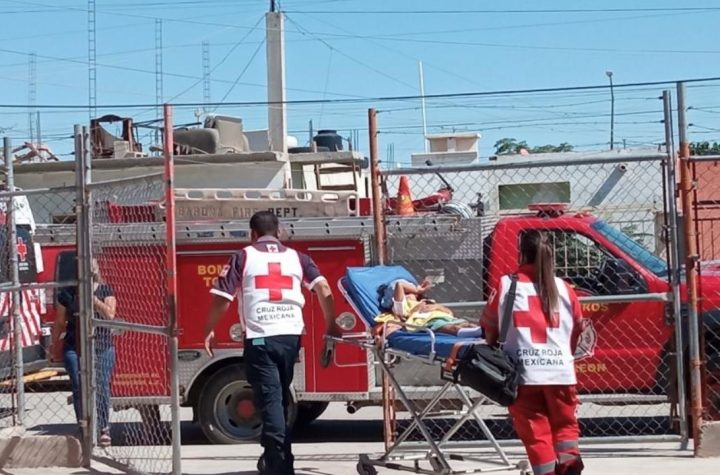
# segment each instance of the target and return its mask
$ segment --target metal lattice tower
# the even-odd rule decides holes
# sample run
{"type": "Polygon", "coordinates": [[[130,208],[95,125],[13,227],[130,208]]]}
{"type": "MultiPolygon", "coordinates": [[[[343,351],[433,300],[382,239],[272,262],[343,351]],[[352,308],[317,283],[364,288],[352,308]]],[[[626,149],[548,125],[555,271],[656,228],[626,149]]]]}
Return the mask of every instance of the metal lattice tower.
{"type": "Polygon", "coordinates": [[[210,65],[210,46],[208,40],[202,42],[202,67],[203,89],[203,102],[204,104],[203,111],[207,112],[207,106],[211,101],[211,81],[210,76],[211,72],[210,65]]]}
{"type": "Polygon", "coordinates": [[[97,117],[97,81],[96,58],[96,0],[88,0],[88,89],[89,93],[88,102],[90,119],[97,117]]]}
{"type": "MultiPolygon", "coordinates": [[[[157,113],[157,118],[162,117],[163,91],[163,44],[162,19],[155,19],[155,80],[157,113]]],[[[160,144],[161,134],[159,127],[155,132],[155,140],[156,144],[160,144]]]]}
{"type": "MultiPolygon", "coordinates": [[[[30,106],[28,112],[28,121],[29,141],[34,144],[35,140],[35,108],[37,96],[37,57],[35,52],[29,53],[28,72],[28,105],[30,106]]],[[[37,143],[40,140],[38,136],[37,143]]]]}

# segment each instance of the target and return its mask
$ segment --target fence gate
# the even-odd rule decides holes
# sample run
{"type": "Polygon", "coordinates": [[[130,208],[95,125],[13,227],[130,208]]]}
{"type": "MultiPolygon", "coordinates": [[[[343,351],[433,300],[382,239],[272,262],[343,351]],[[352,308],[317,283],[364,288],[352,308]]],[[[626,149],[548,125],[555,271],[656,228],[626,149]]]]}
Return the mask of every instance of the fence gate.
{"type": "MultiPolygon", "coordinates": [[[[56,316],[58,295],[65,289],[77,285],[74,254],[75,238],[75,212],[76,190],[74,186],[53,188],[20,190],[15,185],[16,176],[10,139],[5,138],[3,143],[4,159],[0,179],[0,436],[35,436],[47,434],[78,435],[79,431],[71,393],[64,391],[58,391],[62,370],[58,368],[63,359],[62,340],[51,348],[50,327],[46,324],[56,316]],[[57,273],[51,268],[50,255],[57,261],[57,273]],[[44,259],[43,250],[48,251],[48,257],[44,259]]],[[[51,463],[56,460],[54,453],[14,454],[18,464],[41,460],[51,463]]]]}
{"type": "MultiPolygon", "coordinates": [[[[122,462],[143,473],[180,473],[179,404],[177,386],[177,345],[174,298],[175,255],[173,210],[172,189],[172,163],[166,164],[166,173],[103,182],[91,180],[91,161],[84,158],[80,185],[84,194],[82,224],[86,230],[79,243],[81,293],[87,322],[87,360],[91,384],[87,396],[95,427],[91,432],[94,457],[122,462]],[[114,310],[101,301],[105,297],[114,302],[114,310]]],[[[166,153],[166,162],[173,159],[166,153]]]]}
{"type": "MultiPolygon", "coordinates": [[[[587,441],[653,437],[680,441],[684,415],[677,417],[673,396],[684,391],[684,378],[676,378],[676,322],[673,295],[679,284],[669,282],[677,270],[677,259],[669,263],[670,252],[676,245],[667,217],[667,155],[608,157],[521,162],[521,158],[470,166],[380,171],[387,205],[386,210],[387,262],[406,266],[418,279],[428,276],[435,284],[429,296],[451,308],[457,316],[478,320],[488,296],[502,274],[514,272],[519,262],[518,242],[523,232],[537,228],[548,234],[554,246],[556,274],[572,284],[581,298],[585,320],[576,362],[581,402],[579,416],[583,436],[587,441]],[[406,177],[415,205],[414,216],[421,226],[405,227],[393,223],[394,203],[402,176],[406,177]],[[563,212],[553,203],[566,203],[569,209],[563,212]]],[[[420,405],[433,398],[438,375],[408,362],[400,366],[399,378],[420,405]]],[[[488,403],[479,410],[497,438],[515,438],[506,409],[488,403]]],[[[478,426],[468,423],[455,433],[455,442],[481,440],[483,436],[478,426]]],[[[444,432],[453,422],[442,418],[433,421],[439,434],[444,432]]],[[[462,403],[459,399],[442,402],[449,412],[462,403]]],[[[398,425],[407,424],[404,413],[395,415],[398,425]]]]}

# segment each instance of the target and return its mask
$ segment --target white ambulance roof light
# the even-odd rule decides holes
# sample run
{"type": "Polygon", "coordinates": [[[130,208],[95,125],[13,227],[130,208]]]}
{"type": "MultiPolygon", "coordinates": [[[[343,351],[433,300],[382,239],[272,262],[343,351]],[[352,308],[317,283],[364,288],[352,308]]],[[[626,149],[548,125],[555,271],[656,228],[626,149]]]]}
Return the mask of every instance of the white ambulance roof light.
{"type": "Polygon", "coordinates": [[[528,210],[536,212],[539,217],[557,217],[563,215],[568,209],[568,203],[533,203],[528,206],[528,210]]]}

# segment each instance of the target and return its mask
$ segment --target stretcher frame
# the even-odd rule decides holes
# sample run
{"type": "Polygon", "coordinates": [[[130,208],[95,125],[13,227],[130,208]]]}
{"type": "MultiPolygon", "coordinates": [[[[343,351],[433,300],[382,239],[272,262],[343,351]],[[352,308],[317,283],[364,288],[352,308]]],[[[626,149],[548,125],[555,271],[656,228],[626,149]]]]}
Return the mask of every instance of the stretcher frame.
{"type": "Polygon", "coordinates": [[[379,458],[375,459],[366,454],[360,455],[357,467],[358,475],[377,475],[376,467],[431,475],[474,474],[517,470],[523,475],[531,473],[528,462],[524,460],[512,463],[478,412],[479,407],[489,400],[483,395],[473,402],[463,388],[454,381],[443,359],[438,357],[435,348],[436,341],[434,332],[428,328],[412,326],[400,321],[388,321],[383,324],[383,333],[376,335],[344,287],[341,278],[336,286],[362,321],[366,329],[363,333],[346,334],[341,337],[326,336],[330,348],[338,343],[358,346],[372,353],[374,362],[388,379],[398,398],[410,415],[411,422],[379,458]],[[415,408],[391,370],[404,360],[413,360],[428,365],[439,367],[444,384],[423,409],[415,408]],[[498,456],[499,460],[470,456],[456,453],[444,454],[443,450],[449,444],[451,439],[464,424],[471,420],[475,421],[498,456]],[[430,352],[426,355],[418,355],[390,347],[385,337],[388,324],[398,325],[407,330],[427,333],[430,340],[430,352]],[[464,409],[450,413],[442,413],[443,417],[454,416],[459,418],[436,442],[426,424],[425,418],[433,418],[432,410],[454,389],[457,393],[464,409]],[[421,449],[416,447],[406,448],[402,445],[416,428],[428,445],[427,449],[421,449]],[[450,462],[475,462],[494,465],[469,469],[454,470],[450,462]],[[420,461],[427,461],[432,469],[420,467],[420,461]]]}

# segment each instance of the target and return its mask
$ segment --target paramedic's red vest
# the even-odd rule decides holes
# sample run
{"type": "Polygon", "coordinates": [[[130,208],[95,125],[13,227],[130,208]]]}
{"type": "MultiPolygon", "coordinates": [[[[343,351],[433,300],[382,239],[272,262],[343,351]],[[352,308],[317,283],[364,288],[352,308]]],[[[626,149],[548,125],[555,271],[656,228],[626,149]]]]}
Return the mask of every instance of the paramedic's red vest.
{"type": "MultiPolygon", "coordinates": [[[[570,341],[574,325],[571,304],[567,284],[559,278],[555,278],[560,298],[557,312],[553,315],[552,322],[548,322],[542,311],[542,305],[532,282],[525,276],[521,274],[518,281],[513,313],[503,349],[517,364],[520,375],[520,384],[535,385],[576,385],[574,362],[570,341]]],[[[499,315],[503,315],[505,300],[511,281],[509,276],[502,276],[499,297],[499,315]]]]}
{"type": "Polygon", "coordinates": [[[249,245],[244,249],[246,258],[242,279],[242,303],[241,318],[248,339],[280,335],[301,335],[304,328],[302,309],[305,301],[302,291],[303,272],[298,252],[286,247],[284,252],[271,252],[278,247],[271,242],[266,245],[270,252],[262,252],[249,245]]]}

